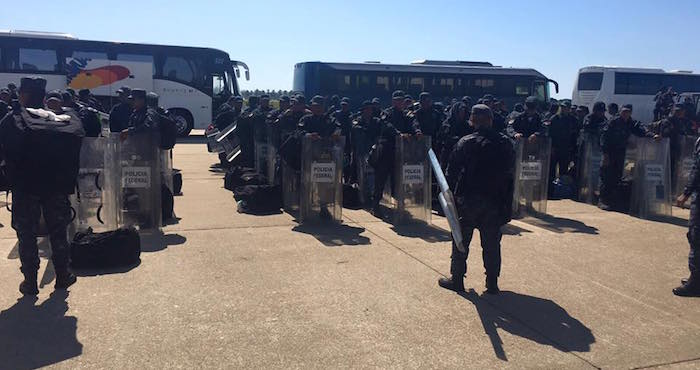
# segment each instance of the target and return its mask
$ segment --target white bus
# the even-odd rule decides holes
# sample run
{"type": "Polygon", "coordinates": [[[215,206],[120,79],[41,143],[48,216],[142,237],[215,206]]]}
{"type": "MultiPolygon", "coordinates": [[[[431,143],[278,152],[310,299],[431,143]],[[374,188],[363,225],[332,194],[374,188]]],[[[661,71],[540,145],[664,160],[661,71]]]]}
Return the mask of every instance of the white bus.
{"type": "Polygon", "coordinates": [[[572,104],[588,106],[590,110],[595,102],[602,101],[607,104],[616,103],[621,106],[627,104],[633,104],[633,117],[642,122],[648,123],[653,121],[655,103],[654,98],[658,91],[667,87],[672,87],[677,93],[700,92],[700,75],[694,74],[690,71],[671,71],[667,72],[661,69],[610,67],[595,66],[580,68],[572,96],[572,104]]]}
{"type": "Polygon", "coordinates": [[[18,85],[22,76],[37,75],[47,79],[47,90],[71,88],[77,90],[88,88],[108,110],[116,101],[116,89],[125,85],[134,88],[142,88],[160,95],[160,104],[171,111],[177,120],[179,134],[186,137],[192,129],[205,129],[212,121],[213,112],[231,96],[239,94],[237,79],[240,75],[239,66],[245,70],[245,77],[249,79],[248,67],[242,62],[231,60],[226,52],[209,48],[172,46],[79,40],[69,34],[21,31],[0,31],[0,86],[4,87],[11,82],[18,85]]]}

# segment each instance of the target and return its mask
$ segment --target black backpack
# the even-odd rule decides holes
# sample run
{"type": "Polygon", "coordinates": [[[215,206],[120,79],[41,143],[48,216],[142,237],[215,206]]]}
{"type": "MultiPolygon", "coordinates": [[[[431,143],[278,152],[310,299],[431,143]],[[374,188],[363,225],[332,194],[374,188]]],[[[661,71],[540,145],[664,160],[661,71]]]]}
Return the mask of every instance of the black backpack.
{"type": "Polygon", "coordinates": [[[238,203],[238,212],[242,213],[257,214],[263,214],[278,213],[282,207],[282,197],[281,186],[277,185],[246,185],[235,188],[234,193],[234,197],[238,203]]]}
{"type": "Polygon", "coordinates": [[[159,121],[160,138],[161,142],[160,147],[165,150],[171,149],[175,146],[177,139],[177,127],[175,121],[171,117],[168,112],[160,108],[158,109],[159,121]]]}
{"type": "Polygon", "coordinates": [[[80,232],[76,234],[71,244],[71,267],[75,269],[110,268],[124,267],[137,264],[140,260],[141,247],[139,235],[135,228],[131,227],[100,233],[93,233],[91,228],[86,232],[80,232]]]}

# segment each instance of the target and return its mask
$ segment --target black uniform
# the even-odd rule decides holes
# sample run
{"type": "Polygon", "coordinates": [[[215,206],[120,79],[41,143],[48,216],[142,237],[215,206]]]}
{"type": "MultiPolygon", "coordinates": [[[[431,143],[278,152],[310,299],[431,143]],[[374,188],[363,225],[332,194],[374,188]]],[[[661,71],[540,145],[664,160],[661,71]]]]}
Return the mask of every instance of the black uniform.
{"type": "Polygon", "coordinates": [[[539,136],[544,134],[544,129],[542,121],[540,115],[536,112],[528,112],[526,111],[520,115],[515,118],[509,125],[509,132],[511,135],[520,134],[526,138],[530,137],[531,135],[535,135],[539,136]]]}
{"type": "Polygon", "coordinates": [[[1,100],[0,101],[0,120],[6,116],[9,111],[9,107],[7,103],[1,100]]]}
{"type": "Polygon", "coordinates": [[[689,268],[691,276],[700,292],[700,139],[695,143],[694,156],[694,164],[687,183],[684,189],[684,195],[689,196],[691,200],[690,207],[689,229],[687,236],[690,245],[689,262],[689,268]]]}
{"type": "Polygon", "coordinates": [[[52,261],[56,272],[57,282],[68,275],[70,252],[67,237],[67,228],[71,220],[71,210],[68,196],[74,192],[77,182],[81,141],[85,134],[83,127],[78,117],[72,110],[64,112],[56,121],[49,121],[40,113],[48,111],[29,109],[17,106],[11,114],[5,116],[0,123],[0,147],[7,164],[6,171],[11,184],[13,209],[12,216],[12,226],[17,232],[19,253],[25,280],[35,282],[39,264],[36,230],[42,213],[47,224],[52,252],[52,261]]]}
{"type": "Polygon", "coordinates": [[[496,279],[500,275],[501,259],[500,242],[502,235],[500,227],[510,221],[512,213],[513,183],[515,154],[512,143],[508,137],[491,129],[478,129],[473,133],[459,140],[450,156],[446,176],[450,188],[454,189],[455,199],[464,238],[465,253],[460,252],[453,243],[451,261],[451,271],[453,278],[461,279],[466,272],[466,262],[468,255],[468,247],[475,228],[479,230],[482,245],[484,265],[488,279],[496,279]]]}
{"type": "Polygon", "coordinates": [[[114,106],[111,110],[109,115],[110,129],[111,132],[120,132],[128,128],[129,121],[132,111],[131,105],[121,102],[114,106]]]}
{"type": "Polygon", "coordinates": [[[564,114],[560,113],[555,115],[551,118],[548,131],[552,142],[552,149],[550,163],[550,181],[555,178],[557,165],[558,166],[560,175],[564,175],[568,173],[568,167],[571,161],[573,150],[573,144],[572,140],[576,135],[578,124],[576,118],[571,114],[564,114]]]}
{"type": "Polygon", "coordinates": [[[296,111],[289,109],[279,117],[273,125],[273,130],[275,133],[276,138],[279,138],[274,143],[277,149],[291,136],[294,134],[298,127],[301,118],[312,113],[307,110],[296,111]]]}
{"type": "Polygon", "coordinates": [[[159,117],[158,112],[150,108],[144,106],[143,108],[133,111],[130,117],[128,127],[130,133],[136,133],[147,132],[151,131],[158,130],[159,117]]]}
{"type": "Polygon", "coordinates": [[[443,123],[438,134],[440,140],[443,144],[441,152],[437,153],[442,167],[445,168],[455,145],[461,138],[470,134],[474,131],[472,126],[468,123],[469,113],[465,114],[464,120],[460,120],[458,116],[461,109],[467,109],[466,104],[460,102],[454,104],[450,110],[450,115],[443,123]]]}
{"type": "Polygon", "coordinates": [[[361,115],[353,121],[351,137],[352,149],[351,163],[350,167],[351,173],[350,179],[352,183],[357,180],[356,176],[359,162],[365,160],[370,151],[372,146],[378,142],[381,130],[381,123],[379,119],[371,115],[368,119],[364,119],[361,115]]]}
{"type": "Polygon", "coordinates": [[[393,171],[395,156],[395,139],[398,135],[405,134],[415,134],[412,123],[403,111],[391,107],[383,112],[380,119],[382,128],[378,145],[380,146],[380,153],[378,163],[375,164],[375,183],[373,200],[375,209],[377,208],[381,199],[386,181],[391,177],[392,181],[391,185],[393,186],[393,171]]]}
{"type": "Polygon", "coordinates": [[[444,114],[433,107],[428,108],[430,109],[422,109],[422,108],[408,114],[408,119],[412,121],[412,127],[414,132],[423,134],[423,135],[431,137],[431,145],[435,153],[441,153],[442,144],[439,139],[438,134],[444,119],[444,114]]]}
{"type": "Polygon", "coordinates": [[[681,140],[683,136],[690,135],[694,135],[692,127],[692,123],[689,119],[670,116],[657,123],[659,124],[652,125],[651,131],[665,138],[669,138],[670,143],[670,155],[672,180],[675,182],[675,171],[677,161],[681,153],[681,140]]]}
{"type": "Polygon", "coordinates": [[[631,134],[640,137],[649,137],[654,136],[647,132],[639,122],[632,119],[625,121],[620,116],[606,124],[602,131],[600,138],[601,147],[603,154],[603,161],[601,162],[600,177],[600,197],[603,204],[609,205],[612,200],[616,188],[621,179],[624,167],[625,156],[628,139],[631,134]]]}
{"type": "Polygon", "coordinates": [[[583,121],[582,128],[584,134],[590,134],[595,136],[600,137],[602,131],[607,124],[607,120],[604,114],[599,115],[592,113],[585,117],[583,121]]]}
{"type": "Polygon", "coordinates": [[[341,131],[340,126],[328,117],[324,115],[318,115],[308,114],[301,118],[298,125],[298,133],[302,136],[309,133],[316,133],[323,138],[327,138],[334,134],[340,135],[341,131]]]}
{"type": "Polygon", "coordinates": [[[493,120],[492,129],[498,132],[505,133],[507,132],[507,128],[508,124],[507,124],[505,115],[497,111],[493,111],[493,120]]]}

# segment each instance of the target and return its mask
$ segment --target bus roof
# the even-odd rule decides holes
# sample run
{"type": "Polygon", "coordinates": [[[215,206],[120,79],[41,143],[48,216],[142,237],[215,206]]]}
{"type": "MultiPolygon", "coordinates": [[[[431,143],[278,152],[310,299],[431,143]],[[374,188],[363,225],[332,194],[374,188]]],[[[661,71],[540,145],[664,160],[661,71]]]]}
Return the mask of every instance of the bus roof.
{"type": "Polygon", "coordinates": [[[8,30],[0,30],[0,37],[9,37],[17,39],[25,38],[26,39],[36,39],[59,40],[69,42],[79,42],[100,44],[109,45],[144,46],[149,47],[172,48],[182,48],[196,50],[206,50],[211,52],[222,53],[228,55],[228,53],[222,50],[213,48],[184,46],[166,45],[158,44],[134,43],[115,41],[106,41],[86,40],[80,39],[68,33],[30,31],[8,30]]]}
{"type": "Polygon", "coordinates": [[[690,75],[694,73],[691,71],[666,71],[662,69],[658,68],[644,68],[630,67],[608,66],[587,66],[579,69],[579,73],[592,72],[601,72],[607,70],[622,72],[638,73],[659,74],[686,74],[690,75]]]}
{"type": "Polygon", "coordinates": [[[451,73],[464,74],[483,74],[485,73],[499,75],[528,75],[540,77],[546,79],[544,75],[534,69],[526,68],[509,68],[489,66],[442,65],[428,64],[409,64],[405,65],[399,64],[365,63],[345,63],[321,62],[318,61],[314,62],[307,62],[297,63],[297,67],[303,64],[320,64],[332,68],[341,70],[364,71],[418,72],[435,73],[443,73],[447,74],[451,73]]]}

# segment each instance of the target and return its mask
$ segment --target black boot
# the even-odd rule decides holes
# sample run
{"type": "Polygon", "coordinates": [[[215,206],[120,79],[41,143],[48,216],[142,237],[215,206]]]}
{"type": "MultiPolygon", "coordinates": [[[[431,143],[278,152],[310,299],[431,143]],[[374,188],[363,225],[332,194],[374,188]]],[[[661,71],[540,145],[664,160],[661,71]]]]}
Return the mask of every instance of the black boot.
{"type": "Polygon", "coordinates": [[[687,281],[687,282],[678,287],[673,289],[673,293],[678,296],[687,297],[700,297],[700,278],[695,274],[691,274],[691,277],[687,281]]]}
{"type": "Polygon", "coordinates": [[[500,293],[500,290],[498,286],[498,277],[496,276],[487,276],[486,279],[486,293],[495,295],[500,293]]]}
{"type": "Polygon", "coordinates": [[[36,295],[39,293],[37,281],[37,271],[32,272],[24,273],[24,280],[19,287],[19,291],[24,295],[36,295]]]}
{"type": "Polygon", "coordinates": [[[56,272],[56,276],[55,289],[57,290],[62,289],[66,289],[75,283],[77,280],[76,276],[70,272],[66,270],[67,271],[56,272]]]}
{"type": "Polygon", "coordinates": [[[465,291],[464,287],[463,276],[453,276],[449,278],[440,278],[438,281],[439,286],[445,289],[451,290],[457,292],[461,292],[465,291]]]}

